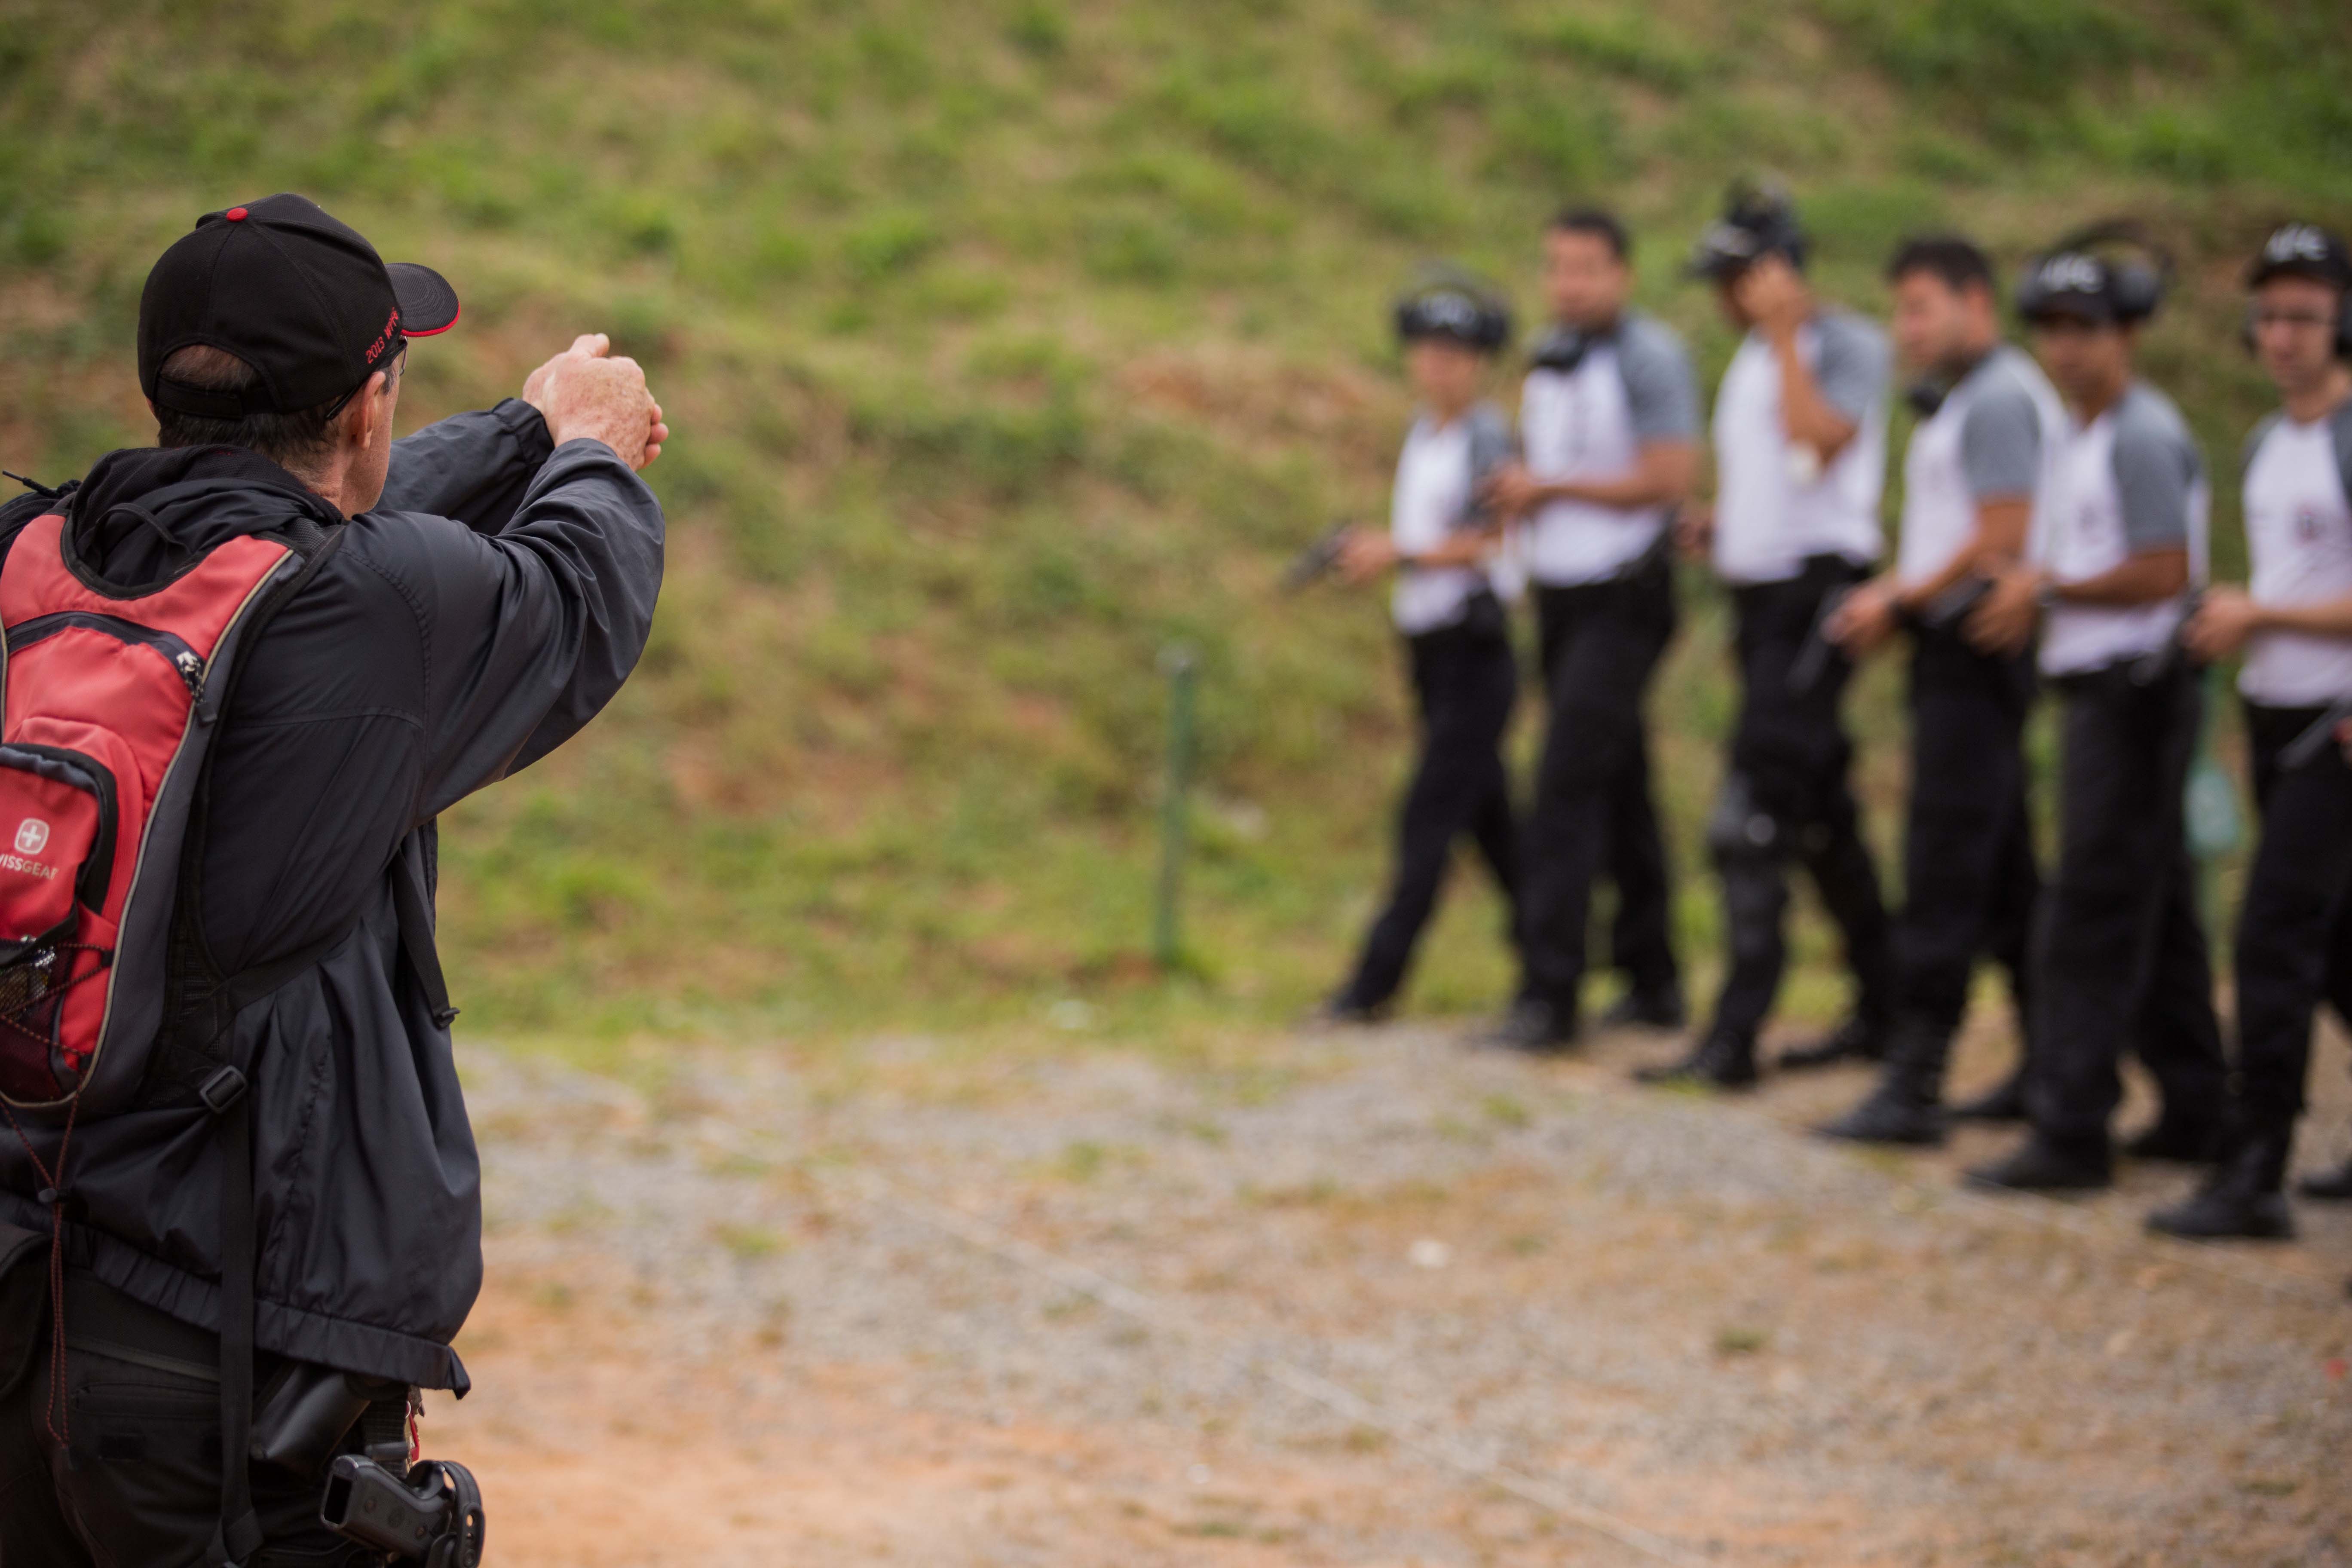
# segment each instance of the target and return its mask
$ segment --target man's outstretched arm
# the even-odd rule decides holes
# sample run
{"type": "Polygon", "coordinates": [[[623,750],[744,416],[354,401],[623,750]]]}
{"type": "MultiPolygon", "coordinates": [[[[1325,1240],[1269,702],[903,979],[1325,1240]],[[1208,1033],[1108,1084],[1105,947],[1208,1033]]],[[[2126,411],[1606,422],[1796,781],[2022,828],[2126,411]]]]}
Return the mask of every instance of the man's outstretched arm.
{"type": "Polygon", "coordinates": [[[520,398],[507,398],[489,410],[459,414],[425,427],[393,444],[385,485],[378,510],[416,512],[456,519],[479,532],[496,534],[511,519],[531,480],[553,452],[554,445],[540,410],[520,398]]]}
{"type": "Polygon", "coordinates": [[[659,503],[634,472],[656,456],[667,431],[634,362],[604,357],[603,340],[585,340],[531,379],[555,450],[530,479],[510,519],[494,534],[465,532],[428,518],[383,517],[386,546],[425,632],[425,762],[416,817],[430,818],[463,795],[541,757],[586,724],[625,682],[646,645],[662,574],[665,523],[659,503]]]}
{"type": "MultiPolygon", "coordinates": [[[[543,414],[558,367],[567,359],[604,357],[610,351],[605,334],[583,334],[566,351],[542,364],[527,379],[520,396],[503,400],[491,409],[452,416],[394,443],[381,509],[453,518],[479,532],[495,534],[505,527],[521,503],[527,488],[558,445],[543,414]]],[[[646,463],[659,454],[657,437],[645,452],[646,463]]],[[[651,415],[658,424],[658,407],[651,415]]]]}

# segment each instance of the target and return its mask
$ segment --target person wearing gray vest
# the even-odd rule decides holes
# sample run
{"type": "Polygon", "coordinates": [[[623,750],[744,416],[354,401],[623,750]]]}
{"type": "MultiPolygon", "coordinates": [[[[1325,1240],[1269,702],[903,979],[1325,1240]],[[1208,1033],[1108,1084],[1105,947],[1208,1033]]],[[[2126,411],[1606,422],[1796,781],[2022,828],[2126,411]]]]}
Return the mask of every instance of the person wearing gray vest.
{"type": "Polygon", "coordinates": [[[1386,902],[1367,935],[1352,974],[1320,1009],[1328,1023],[1367,1023],[1383,1016],[1403,982],[1419,937],[1435,907],[1457,837],[1469,837],[1490,866],[1511,908],[1509,931],[1517,931],[1517,845],[1500,744],[1516,701],[1517,673],[1505,614],[1488,567],[1500,526],[1479,489],[1513,455],[1508,423],[1479,393],[1492,357],[1509,341],[1507,310],[1484,289],[1450,278],[1414,289],[1397,307],[1396,325],[1420,407],[1398,460],[1388,531],[1356,531],[1348,537],[1339,563],[1351,581],[1394,574],[1391,615],[1405,647],[1420,712],[1421,755],[1399,814],[1395,869],[1386,902]]]}
{"type": "Polygon", "coordinates": [[[2022,736],[2036,685],[2027,652],[1986,652],[1970,646],[1961,630],[1965,611],[1995,574],[2025,554],[2036,497],[2064,424],[2058,396],[2024,353],[2002,342],[1992,269],[1980,249],[1962,237],[1933,237],[1906,241],[1889,264],[1894,332],[1905,362],[1925,376],[1911,395],[1922,416],[1907,445],[1899,552],[1895,568],[1846,598],[1828,631],[1857,658],[1906,630],[1910,640],[1911,778],[1905,840],[1906,901],[1895,922],[1895,1019],[1879,1079],[1868,1097],[1822,1131],[1862,1142],[1939,1143],[1943,1136],[1942,1079],[1979,957],[1990,952],[2007,969],[2021,1016],[2030,1016],[2027,939],[2039,882],[2028,812],[2022,736]]]}
{"type": "Polygon", "coordinates": [[[2147,244],[2121,226],[2101,226],[2070,237],[2030,266],[2017,295],[2039,358],[2071,415],[2054,454],[2033,558],[2003,572],[1969,624],[1979,647],[2022,649],[2040,627],[2039,670],[2061,696],[2058,862],[2036,919],[2032,1058],[2026,1095],[2032,1133],[2008,1155],[1969,1173],[1975,1185],[2021,1190],[2098,1189],[2113,1182],[2109,1121],[2121,1098],[2120,1053],[2133,1047],[2158,1082],[2164,1108],[2157,1122],[2126,1146],[2134,1157],[2200,1162],[2212,1152],[2225,1089],[2208,951],[2185,834],[2184,785],[2201,725],[2201,675],[2176,636],[2206,570],[2209,489],[2200,455],[2176,407],[2134,373],[2138,334],[2162,301],[2163,267],[2111,251],[2147,244]]]}
{"type": "Polygon", "coordinates": [[[1577,1035],[1593,884],[1605,875],[1616,891],[1612,957],[1628,984],[1602,1025],[1680,1028],[1684,999],[1671,931],[1673,889],[1652,785],[1643,700],[1676,625],[1669,529],[1696,468],[1697,403],[1686,352],[1672,329],[1628,305],[1633,279],[1626,231],[1610,213],[1583,207],[1561,213],[1545,233],[1546,289],[1556,321],[1538,344],[1524,384],[1520,419],[1524,459],[1492,480],[1489,495],[1514,520],[1523,563],[1534,584],[1548,725],[1523,837],[1526,970],[1521,993],[1494,1043],[1538,1052],[1566,1047],[1577,1035]]]}
{"type": "MultiPolygon", "coordinates": [[[[2345,362],[2352,351],[2352,258],[2339,237],[2311,224],[2291,223],[2275,230],[2251,268],[2247,342],[2280,394],[2282,407],[2257,426],[2247,445],[2242,485],[2251,583],[2208,590],[2186,637],[2204,658],[2242,656],[2239,681],[2262,834],[2247,878],[2235,943],[2237,1026],[2236,1069],[2221,1159],[2193,1194],[2148,1216],[2151,1229],[2189,1237],[2287,1238],[2294,1227],[2283,1186],[2305,1087],[2315,1006],[2324,998],[2352,1018],[2352,769],[2333,733],[2352,700],[2352,371],[2345,362]]],[[[2306,1184],[2311,1197],[2352,1198],[2352,1166],[2306,1184]]]]}

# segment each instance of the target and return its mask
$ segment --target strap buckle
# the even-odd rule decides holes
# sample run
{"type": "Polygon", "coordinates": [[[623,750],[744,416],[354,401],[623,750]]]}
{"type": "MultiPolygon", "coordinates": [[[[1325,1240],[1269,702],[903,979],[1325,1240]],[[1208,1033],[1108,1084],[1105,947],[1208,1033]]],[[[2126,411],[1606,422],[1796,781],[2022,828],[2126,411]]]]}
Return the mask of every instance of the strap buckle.
{"type": "Polygon", "coordinates": [[[247,1077],[233,1066],[224,1065],[207,1079],[197,1091],[200,1099],[214,1114],[225,1114],[242,1098],[247,1088],[247,1077]]]}

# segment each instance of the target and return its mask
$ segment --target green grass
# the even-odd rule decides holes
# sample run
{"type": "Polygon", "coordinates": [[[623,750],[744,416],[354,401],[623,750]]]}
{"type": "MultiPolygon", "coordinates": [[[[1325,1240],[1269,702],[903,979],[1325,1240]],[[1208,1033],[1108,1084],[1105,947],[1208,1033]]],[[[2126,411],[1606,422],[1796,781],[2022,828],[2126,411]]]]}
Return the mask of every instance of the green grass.
{"type": "MultiPolygon", "coordinates": [[[[450,963],[471,1026],[510,1036],[843,1035],[904,1026],[1198,1033],[1288,1016],[1336,976],[1377,892],[1406,730],[1394,651],[1371,597],[1273,595],[1281,561],[1337,512],[1375,513],[1405,406],[1384,324],[1389,292],[1424,258],[1449,255],[1502,278],[1531,307],[1534,228],[1565,197],[1612,200],[1643,229],[1643,299],[1686,330],[1711,374],[1731,341],[1675,264],[1731,174],[1773,164],[1807,199],[1829,291],[1874,306],[1878,261],[1906,228],[1965,225],[2011,258],[2084,215],[2137,211],[2179,245],[2184,297],[2148,347],[2225,475],[2262,389],[2234,343],[2236,258],[2283,211],[2352,221],[2352,43],[2321,0],[1817,0],[1794,6],[1376,3],[839,5],[838,0],[133,4],[16,0],[0,32],[0,460],[55,477],[146,435],[128,352],[145,265],[197,212],[289,186],[320,196],[394,254],[441,266],[467,299],[464,326],[412,355],[409,419],[488,402],[577,330],[604,329],[647,364],[678,435],[652,475],[675,523],[671,584],[643,671],[592,732],[545,765],[452,813],[446,837],[450,963]],[[1161,983],[1147,968],[1164,645],[1201,650],[1204,748],[1184,979],[1161,983]]],[[[1686,631],[1660,689],[1664,782],[1687,878],[1682,917],[1694,957],[1712,951],[1714,909],[1691,853],[1728,709],[1718,600],[1694,576],[1686,631]]],[[[1507,985],[1492,900],[1465,875],[1415,982],[1417,1007],[1484,1008],[1507,985]]],[[[1875,834],[1891,842],[1902,777],[1895,678],[1876,670],[1856,698],[1875,834]]],[[[1824,1016],[1838,1005],[1825,938],[1809,930],[1790,1006],[1824,1016]]],[[[2242,558],[2225,483],[2221,562],[2242,558]]]]}

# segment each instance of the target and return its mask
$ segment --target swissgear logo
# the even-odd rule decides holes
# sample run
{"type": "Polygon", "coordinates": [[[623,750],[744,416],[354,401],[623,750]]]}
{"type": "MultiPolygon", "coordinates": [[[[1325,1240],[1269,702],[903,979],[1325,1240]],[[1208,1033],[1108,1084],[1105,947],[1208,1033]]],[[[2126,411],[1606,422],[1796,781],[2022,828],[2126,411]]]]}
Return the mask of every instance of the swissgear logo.
{"type": "Polygon", "coordinates": [[[45,879],[55,879],[59,868],[26,857],[37,856],[45,848],[50,838],[50,825],[38,817],[26,817],[21,821],[15,834],[14,843],[16,853],[0,853],[0,868],[45,879]]]}

